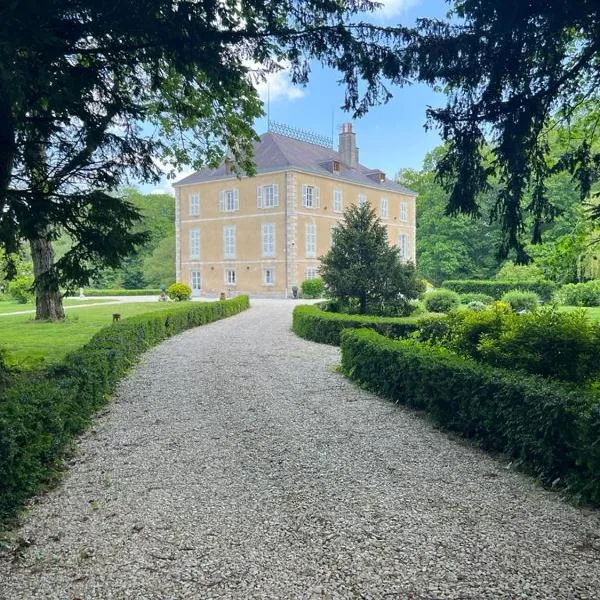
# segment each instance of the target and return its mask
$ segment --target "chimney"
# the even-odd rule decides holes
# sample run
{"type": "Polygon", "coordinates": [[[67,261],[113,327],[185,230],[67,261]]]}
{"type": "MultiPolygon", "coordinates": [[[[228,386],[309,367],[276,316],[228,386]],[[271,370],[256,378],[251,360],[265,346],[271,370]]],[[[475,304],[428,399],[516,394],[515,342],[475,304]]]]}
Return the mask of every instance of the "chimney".
{"type": "Polygon", "coordinates": [[[346,123],[342,125],[339,135],[339,142],[338,151],[343,162],[355,169],[358,165],[359,160],[358,155],[358,149],[356,145],[356,135],[352,130],[352,123],[346,123]]]}

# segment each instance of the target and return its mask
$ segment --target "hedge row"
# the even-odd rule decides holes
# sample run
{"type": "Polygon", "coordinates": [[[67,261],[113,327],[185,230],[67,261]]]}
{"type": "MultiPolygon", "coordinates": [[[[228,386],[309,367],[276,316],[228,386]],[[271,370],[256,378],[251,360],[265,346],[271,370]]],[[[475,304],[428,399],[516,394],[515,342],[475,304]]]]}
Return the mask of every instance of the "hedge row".
{"type": "Polygon", "coordinates": [[[389,337],[405,337],[418,329],[420,319],[416,317],[383,317],[360,315],[352,315],[341,313],[324,311],[317,305],[300,305],[294,308],[292,330],[299,336],[315,342],[339,346],[341,342],[341,332],[346,329],[369,328],[389,337]]]}
{"type": "Polygon", "coordinates": [[[66,357],[63,363],[44,371],[16,376],[0,398],[0,520],[8,517],[52,475],[63,450],[73,436],[85,428],[95,411],[105,403],[121,377],[134,363],[138,356],[150,347],[179,332],[239,313],[249,306],[248,296],[241,296],[230,300],[208,303],[186,303],[165,311],[149,313],[129,318],[102,329],[84,346],[66,357]]]}
{"type": "Polygon", "coordinates": [[[162,289],[98,289],[86,288],[83,290],[84,296],[96,297],[107,296],[137,296],[156,295],[160,295],[162,289]]]}
{"type": "Polygon", "coordinates": [[[374,391],[395,401],[428,411],[437,422],[464,435],[480,440],[486,448],[507,454],[524,468],[538,477],[546,484],[560,485],[580,500],[600,505],[600,403],[596,397],[570,385],[487,366],[459,356],[444,348],[427,345],[411,340],[391,340],[372,331],[360,330],[342,332],[342,369],[349,376],[374,391]]]}
{"type": "Polygon", "coordinates": [[[542,300],[547,301],[551,300],[554,294],[560,286],[554,282],[546,281],[517,281],[513,282],[505,281],[483,280],[445,280],[440,287],[450,289],[460,294],[469,294],[474,293],[481,294],[485,294],[492,297],[497,300],[501,298],[506,292],[517,289],[525,291],[532,291],[539,295],[542,300]]]}

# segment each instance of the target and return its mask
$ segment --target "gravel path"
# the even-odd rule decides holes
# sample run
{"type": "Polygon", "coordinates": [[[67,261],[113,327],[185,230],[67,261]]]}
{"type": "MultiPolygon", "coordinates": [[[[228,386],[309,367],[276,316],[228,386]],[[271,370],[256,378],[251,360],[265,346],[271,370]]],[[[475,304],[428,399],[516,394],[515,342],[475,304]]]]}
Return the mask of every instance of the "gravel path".
{"type": "Polygon", "coordinates": [[[291,301],[258,301],[244,314],[182,334],[151,351],[121,386],[114,402],[82,439],[68,475],[58,488],[37,501],[18,535],[31,544],[0,558],[0,599],[136,599],[267,598],[280,599],[311,598],[598,599],[600,591],[600,515],[575,509],[483,453],[440,432],[423,419],[355,387],[334,371],[339,350],[297,339],[290,331],[291,301]]]}

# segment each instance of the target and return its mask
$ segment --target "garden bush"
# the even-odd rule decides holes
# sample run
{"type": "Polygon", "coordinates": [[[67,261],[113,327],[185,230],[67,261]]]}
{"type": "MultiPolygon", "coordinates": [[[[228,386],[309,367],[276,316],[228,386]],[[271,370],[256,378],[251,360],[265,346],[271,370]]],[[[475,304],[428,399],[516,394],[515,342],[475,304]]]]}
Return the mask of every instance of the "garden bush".
{"type": "Polygon", "coordinates": [[[324,294],[324,284],[322,279],[318,278],[304,280],[301,285],[302,294],[303,298],[322,298],[324,294]]]}
{"type": "Polygon", "coordinates": [[[600,281],[593,280],[585,283],[569,284],[563,285],[557,295],[557,299],[561,304],[574,306],[589,307],[600,306],[600,281]]]}
{"type": "Polygon", "coordinates": [[[185,284],[181,283],[174,283],[167,288],[167,294],[172,300],[179,301],[186,301],[191,299],[192,291],[191,287],[185,284]]]}
{"type": "Polygon", "coordinates": [[[423,297],[426,310],[430,312],[443,313],[447,313],[459,306],[460,302],[460,298],[458,294],[452,290],[442,289],[438,289],[425,293],[423,297]]]}
{"type": "Polygon", "coordinates": [[[474,311],[481,311],[486,309],[486,305],[482,302],[478,301],[470,301],[467,305],[467,309],[474,311]]]}
{"type": "Polygon", "coordinates": [[[0,520],[11,516],[22,502],[52,476],[54,467],[71,438],[85,428],[94,412],[105,403],[120,378],[135,362],[138,356],[150,347],[179,332],[241,312],[249,306],[248,296],[241,296],[227,301],[178,305],[164,311],[154,312],[125,319],[101,330],[83,347],[67,356],[62,363],[49,369],[13,375],[0,404],[0,520]]]}
{"type": "Polygon", "coordinates": [[[548,281],[514,281],[480,280],[447,280],[442,283],[442,287],[453,290],[460,294],[469,294],[474,293],[483,294],[491,296],[495,299],[499,299],[507,292],[516,289],[535,292],[545,302],[551,300],[554,294],[559,287],[556,283],[548,281]]]}
{"type": "Polygon", "coordinates": [[[494,298],[490,295],[479,293],[468,293],[464,294],[459,294],[461,303],[467,305],[472,302],[480,302],[486,305],[490,305],[494,302],[494,298]]]}
{"type": "Polygon", "coordinates": [[[600,449],[597,441],[600,430],[600,406],[598,398],[573,385],[493,367],[459,356],[447,349],[411,340],[392,340],[368,330],[342,332],[342,369],[350,377],[383,396],[428,412],[438,424],[478,440],[486,448],[504,453],[544,483],[562,486],[580,501],[600,504],[600,449]]]}
{"type": "Polygon", "coordinates": [[[325,305],[301,305],[296,307],[293,312],[293,320],[292,329],[299,336],[315,342],[340,346],[340,335],[343,330],[349,328],[369,328],[391,337],[404,337],[418,330],[420,319],[413,317],[382,317],[362,315],[351,315],[344,313],[325,311],[323,307],[331,307],[329,303],[325,305]]]}
{"type": "Polygon", "coordinates": [[[85,296],[95,297],[110,296],[129,296],[160,295],[162,289],[103,289],[85,288],[83,291],[85,296]]]}
{"type": "Polygon", "coordinates": [[[33,288],[34,280],[33,276],[25,275],[16,278],[8,283],[8,295],[18,303],[24,304],[30,302],[34,299],[34,295],[33,288]]]}
{"type": "Polygon", "coordinates": [[[534,292],[517,290],[513,290],[505,293],[502,297],[501,300],[510,306],[515,312],[524,311],[531,311],[538,307],[539,303],[539,296],[534,292]]]}

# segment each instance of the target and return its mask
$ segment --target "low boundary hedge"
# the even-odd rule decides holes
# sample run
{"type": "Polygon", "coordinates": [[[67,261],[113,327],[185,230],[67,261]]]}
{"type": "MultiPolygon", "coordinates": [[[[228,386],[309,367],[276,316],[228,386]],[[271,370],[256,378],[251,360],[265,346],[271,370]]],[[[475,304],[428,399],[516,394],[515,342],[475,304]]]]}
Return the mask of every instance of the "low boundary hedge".
{"type": "Polygon", "coordinates": [[[540,478],[543,483],[559,485],[580,501],[600,506],[600,403],[597,397],[570,385],[487,366],[459,356],[443,348],[421,344],[412,340],[391,340],[372,331],[361,330],[342,332],[342,369],[350,377],[376,392],[391,399],[429,412],[436,422],[450,429],[479,440],[486,448],[503,453],[516,460],[521,467],[540,478]]]}
{"type": "Polygon", "coordinates": [[[62,363],[47,370],[15,376],[0,398],[0,520],[10,517],[23,502],[51,478],[63,451],[74,435],[84,430],[95,411],[104,405],[120,379],[144,351],[177,333],[239,313],[249,307],[248,296],[241,296],[234,299],[209,303],[185,303],[164,311],[149,313],[129,318],[102,329],[83,347],[68,355],[62,363]]]}
{"type": "Polygon", "coordinates": [[[162,289],[90,289],[83,289],[84,296],[94,297],[111,296],[137,296],[156,295],[160,295],[162,289]]]}
{"type": "Polygon", "coordinates": [[[547,301],[551,300],[555,292],[559,289],[559,285],[553,282],[547,281],[518,281],[514,282],[489,280],[447,280],[441,283],[441,287],[450,289],[460,294],[469,294],[473,293],[489,295],[498,300],[507,292],[517,289],[524,291],[531,291],[537,293],[543,301],[547,301]]]}
{"type": "Polygon", "coordinates": [[[314,305],[298,305],[293,312],[293,318],[292,329],[298,336],[315,342],[339,346],[341,342],[341,332],[346,329],[369,328],[389,337],[405,337],[418,329],[420,317],[381,317],[362,315],[353,315],[324,311],[316,304],[314,305]]]}

